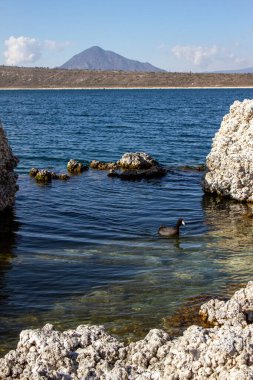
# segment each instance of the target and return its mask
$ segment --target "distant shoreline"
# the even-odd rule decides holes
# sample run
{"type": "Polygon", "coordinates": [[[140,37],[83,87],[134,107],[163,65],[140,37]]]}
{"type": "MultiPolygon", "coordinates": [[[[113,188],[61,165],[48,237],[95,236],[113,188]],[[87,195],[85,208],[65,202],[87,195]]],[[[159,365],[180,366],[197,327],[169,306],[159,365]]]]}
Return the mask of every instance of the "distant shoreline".
{"type": "Polygon", "coordinates": [[[13,91],[28,90],[26,91],[39,90],[43,91],[48,90],[60,90],[58,91],[65,90],[194,90],[199,89],[197,90],[206,89],[253,89],[253,85],[251,86],[244,86],[222,87],[169,87],[78,87],[37,87],[39,88],[32,87],[28,88],[22,87],[17,87],[9,88],[5,87],[1,88],[0,86],[0,91],[13,91]]]}
{"type": "Polygon", "coordinates": [[[30,90],[34,89],[39,90],[49,89],[56,90],[75,90],[89,90],[93,89],[97,90],[120,89],[211,89],[223,88],[227,89],[232,88],[253,88],[253,74],[223,74],[201,73],[159,72],[133,72],[113,71],[81,70],[38,68],[0,66],[0,90],[8,89],[13,90],[30,90]]]}

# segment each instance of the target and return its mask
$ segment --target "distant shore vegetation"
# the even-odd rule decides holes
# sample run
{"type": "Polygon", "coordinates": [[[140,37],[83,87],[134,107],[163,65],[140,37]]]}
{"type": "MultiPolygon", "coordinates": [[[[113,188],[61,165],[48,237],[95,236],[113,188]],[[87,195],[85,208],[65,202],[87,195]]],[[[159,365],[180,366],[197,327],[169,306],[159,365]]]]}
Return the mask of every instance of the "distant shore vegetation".
{"type": "Polygon", "coordinates": [[[253,74],[249,73],[240,74],[226,73],[207,73],[177,72],[139,72],[111,71],[68,69],[37,67],[27,68],[29,67],[0,66],[0,88],[4,89],[19,88],[209,88],[220,88],[224,87],[229,88],[234,88],[253,87],[253,74]]]}

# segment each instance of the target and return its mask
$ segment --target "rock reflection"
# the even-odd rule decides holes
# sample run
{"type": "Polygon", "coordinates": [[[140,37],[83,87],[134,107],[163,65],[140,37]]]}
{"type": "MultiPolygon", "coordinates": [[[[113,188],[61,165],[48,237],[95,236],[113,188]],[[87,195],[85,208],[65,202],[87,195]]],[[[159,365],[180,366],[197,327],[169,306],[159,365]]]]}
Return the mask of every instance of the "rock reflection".
{"type": "Polygon", "coordinates": [[[11,269],[11,265],[14,254],[14,250],[16,242],[16,233],[19,228],[19,222],[16,221],[14,209],[10,208],[10,209],[0,213],[0,304],[6,297],[3,292],[4,284],[4,276],[6,272],[11,269]]]}
{"type": "Polygon", "coordinates": [[[252,211],[251,206],[247,204],[235,202],[227,199],[222,199],[217,197],[203,196],[203,208],[206,222],[210,228],[209,235],[219,238],[215,243],[222,248],[228,248],[232,250],[236,250],[249,247],[252,247],[253,227],[253,218],[251,217],[252,211]]]}

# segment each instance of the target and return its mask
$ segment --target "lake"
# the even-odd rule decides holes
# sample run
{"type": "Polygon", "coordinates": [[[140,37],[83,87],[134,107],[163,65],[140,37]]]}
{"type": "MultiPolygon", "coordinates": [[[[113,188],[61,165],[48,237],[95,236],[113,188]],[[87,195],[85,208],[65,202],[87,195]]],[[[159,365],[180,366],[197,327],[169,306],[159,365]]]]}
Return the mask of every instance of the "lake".
{"type": "Polygon", "coordinates": [[[108,331],[127,341],[141,338],[152,328],[163,328],[175,335],[181,333],[180,317],[189,306],[189,313],[208,297],[228,296],[252,278],[252,258],[253,220],[245,218],[246,206],[204,195],[201,186],[202,172],[183,170],[182,166],[203,164],[210,149],[213,137],[233,101],[253,97],[253,89],[200,89],[137,90],[34,90],[0,91],[0,116],[14,153],[21,159],[17,171],[19,175],[15,206],[8,216],[0,216],[0,349],[2,354],[16,345],[21,329],[42,327],[48,321],[61,329],[74,328],[79,324],[104,324],[108,331]],[[59,172],[66,172],[67,161],[72,158],[87,162],[94,160],[115,161],[128,151],[143,151],[149,153],[162,164],[171,169],[164,178],[141,181],[125,181],[107,177],[107,172],[90,170],[67,181],[54,181],[48,185],[38,185],[28,174],[32,167],[46,168],[59,172]],[[187,222],[178,239],[163,239],[156,232],[161,224],[174,224],[180,216],[187,222]]]}

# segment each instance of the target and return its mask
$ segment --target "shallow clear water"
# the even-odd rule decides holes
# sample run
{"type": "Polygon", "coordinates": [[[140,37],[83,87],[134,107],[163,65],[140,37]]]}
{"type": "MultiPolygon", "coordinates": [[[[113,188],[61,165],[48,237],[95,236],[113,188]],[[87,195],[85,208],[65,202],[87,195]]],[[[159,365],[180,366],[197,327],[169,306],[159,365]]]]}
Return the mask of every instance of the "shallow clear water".
{"type": "Polygon", "coordinates": [[[62,328],[73,328],[82,323],[104,324],[111,332],[125,339],[136,339],[143,336],[150,328],[159,327],[168,329],[173,327],[173,317],[191,299],[200,302],[198,297],[228,295],[252,277],[252,256],[253,220],[245,217],[246,206],[204,196],[200,184],[202,173],[182,170],[181,165],[197,165],[203,163],[210,149],[211,141],[230,105],[235,99],[253,98],[253,90],[246,89],[214,90],[122,90],[0,91],[0,115],[13,150],[20,160],[18,168],[20,188],[11,214],[1,216],[0,225],[0,348],[2,352],[15,346],[20,329],[43,326],[48,321],[62,328]],[[150,153],[161,163],[173,169],[162,179],[129,182],[107,177],[106,173],[92,170],[71,178],[68,182],[55,181],[46,186],[38,185],[27,175],[31,167],[49,168],[59,172],[66,171],[66,165],[70,157],[86,161],[94,159],[109,161],[116,160],[126,151],[144,151],[150,153]],[[181,216],[187,221],[179,239],[162,239],[156,234],[160,224],[173,224],[181,216]]]}

